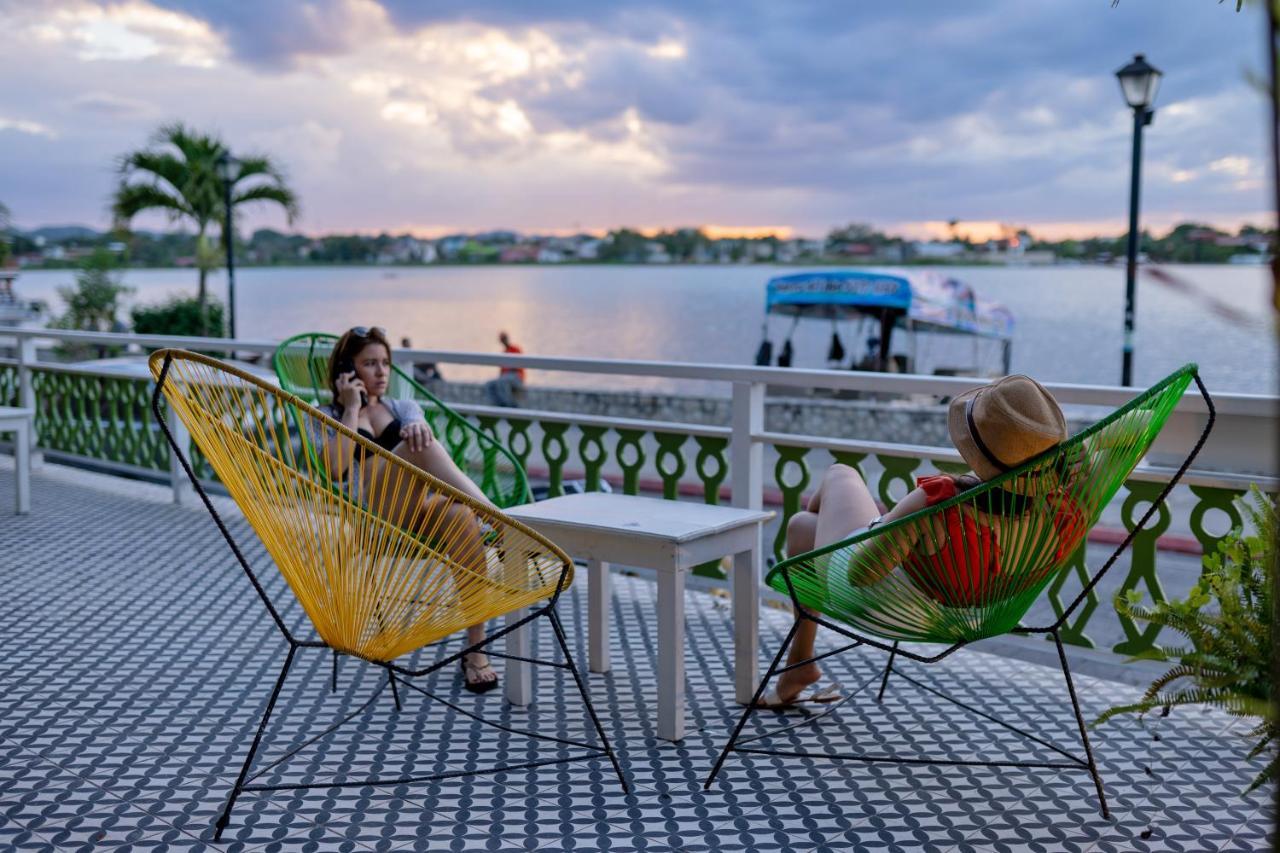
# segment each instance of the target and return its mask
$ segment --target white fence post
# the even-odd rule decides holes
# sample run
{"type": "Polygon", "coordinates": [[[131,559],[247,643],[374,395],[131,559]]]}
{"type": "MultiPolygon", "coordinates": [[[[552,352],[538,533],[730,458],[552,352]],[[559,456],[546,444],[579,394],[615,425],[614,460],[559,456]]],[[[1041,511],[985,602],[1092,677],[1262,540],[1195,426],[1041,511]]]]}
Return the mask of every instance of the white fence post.
{"type": "MultiPolygon", "coordinates": [[[[187,504],[194,494],[194,490],[183,468],[176,452],[170,446],[169,451],[169,475],[173,504],[180,505],[187,504]]],[[[184,449],[190,458],[190,438],[187,429],[176,413],[174,406],[168,405],[166,413],[167,426],[177,446],[184,449]]]]}
{"type": "Polygon", "coordinates": [[[732,500],[733,506],[750,509],[761,509],[763,502],[763,446],[754,436],[763,431],[764,421],[764,385],[760,383],[734,382],[732,391],[731,414],[730,465],[732,500]]]}
{"type": "MultiPolygon", "coordinates": [[[[747,509],[761,509],[763,505],[763,444],[754,437],[763,431],[765,386],[761,383],[734,382],[733,386],[731,408],[730,469],[733,506],[747,509]]],[[[745,572],[750,574],[749,583],[742,583],[740,577],[734,577],[732,606],[736,637],[734,657],[735,693],[737,701],[745,704],[752,699],[758,677],[758,628],[760,588],[764,557],[761,528],[757,527],[755,548],[734,557],[733,573],[745,572]]]]}
{"type": "MultiPolygon", "coordinates": [[[[19,397],[18,406],[36,412],[36,397],[34,385],[33,366],[37,360],[35,338],[25,337],[17,340],[17,350],[19,397]]],[[[43,460],[43,454],[38,450],[39,444],[38,428],[33,417],[27,446],[29,451],[28,456],[31,467],[38,468],[43,460]]]]}

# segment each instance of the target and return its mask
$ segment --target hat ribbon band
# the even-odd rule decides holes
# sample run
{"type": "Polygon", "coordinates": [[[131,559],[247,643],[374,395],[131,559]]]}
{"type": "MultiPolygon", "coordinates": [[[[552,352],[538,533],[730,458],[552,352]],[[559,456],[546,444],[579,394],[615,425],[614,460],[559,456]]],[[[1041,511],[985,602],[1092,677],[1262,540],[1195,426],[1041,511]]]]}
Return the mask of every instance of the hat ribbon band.
{"type": "Polygon", "coordinates": [[[975,398],[971,398],[966,402],[965,415],[969,432],[977,448],[989,462],[1002,472],[1007,472],[1014,469],[998,459],[991,451],[983,441],[975,423],[973,413],[975,398]]]}

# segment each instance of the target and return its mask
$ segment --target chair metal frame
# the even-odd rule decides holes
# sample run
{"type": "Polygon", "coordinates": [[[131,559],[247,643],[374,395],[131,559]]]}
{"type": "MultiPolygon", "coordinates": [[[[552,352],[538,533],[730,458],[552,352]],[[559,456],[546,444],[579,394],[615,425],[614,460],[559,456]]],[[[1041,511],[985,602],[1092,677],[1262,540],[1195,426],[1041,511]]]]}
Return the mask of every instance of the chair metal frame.
{"type": "MultiPolygon", "coordinates": [[[[344,788],[414,784],[444,779],[479,776],[592,759],[607,755],[625,793],[630,788],[590,699],[586,686],[570,652],[567,636],[555,608],[564,587],[570,564],[563,564],[553,593],[541,607],[479,641],[425,667],[411,668],[396,663],[370,660],[334,648],[321,639],[301,639],[289,629],[204,487],[170,429],[161,402],[174,355],[167,353],[152,395],[151,409],[168,443],[195,490],[288,645],[287,654],[229,798],[215,825],[214,842],[218,842],[229,825],[233,808],[242,793],[313,789],[344,788]],[[253,784],[255,780],[299,751],[324,739],[373,703],[389,687],[397,712],[402,708],[399,690],[401,684],[482,724],[512,734],[586,750],[580,755],[499,765],[472,771],[460,771],[382,779],[284,784],[253,784]],[[456,663],[466,655],[484,649],[489,656],[570,671],[585,706],[589,720],[602,745],[566,739],[504,725],[455,704],[408,680],[423,677],[456,663]],[[338,654],[348,655],[385,670],[388,678],[367,701],[319,735],[294,748],[250,776],[250,769],[298,651],[305,649],[330,649],[333,653],[331,692],[336,691],[338,654]],[[492,643],[543,618],[549,623],[564,661],[546,660],[486,650],[492,643]]],[[[351,435],[373,452],[379,450],[362,438],[351,435]]]]}
{"type": "MultiPolygon", "coordinates": [[[[977,708],[893,667],[898,655],[923,664],[936,663],[979,640],[956,642],[934,655],[922,655],[901,647],[901,641],[886,641],[855,632],[803,607],[788,571],[790,564],[804,560],[808,555],[798,555],[775,568],[784,578],[796,617],[790,630],[761,681],[751,701],[743,711],[703,786],[709,790],[731,752],[824,760],[921,765],[1003,767],[1026,769],[1086,770],[1094,781],[1102,817],[1109,819],[1110,813],[1060,633],[1075,611],[1152,518],[1203,448],[1216,419],[1215,406],[1197,370],[1192,376],[1208,410],[1208,419],[1195,445],[1143,516],[1072,601],[1051,624],[1040,627],[1017,627],[1008,632],[1019,635],[1044,635],[1053,638],[1085,755],[1077,755],[1037,734],[1009,723],[984,710],[977,708]],[[993,761],[869,754],[824,754],[793,750],[778,750],[745,747],[741,745],[761,741],[801,726],[814,724],[835,711],[836,707],[776,730],[746,738],[740,735],[758,705],[767,685],[778,675],[848,651],[863,645],[890,653],[881,677],[876,702],[882,702],[892,674],[933,695],[1065,757],[1066,761],[993,761]],[[780,665],[802,622],[810,621],[851,641],[846,645],[793,664],[780,665]]],[[[922,515],[935,509],[931,507],[917,513],[922,515]]],[[[840,543],[813,552],[837,547],[840,543]]]]}

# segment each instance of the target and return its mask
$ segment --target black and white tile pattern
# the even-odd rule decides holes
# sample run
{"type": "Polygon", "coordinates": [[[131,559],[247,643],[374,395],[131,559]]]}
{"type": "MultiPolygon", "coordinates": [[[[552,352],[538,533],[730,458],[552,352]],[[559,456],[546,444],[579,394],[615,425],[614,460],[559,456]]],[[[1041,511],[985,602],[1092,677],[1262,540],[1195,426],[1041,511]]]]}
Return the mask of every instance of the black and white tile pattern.
{"type": "MultiPolygon", "coordinates": [[[[615,577],[613,673],[588,676],[590,693],[633,788],[624,795],[606,759],[413,785],[243,795],[223,844],[233,850],[647,851],[850,850],[1061,851],[1266,850],[1272,825],[1267,790],[1239,796],[1259,766],[1245,762],[1242,728],[1223,715],[1192,710],[1144,723],[1124,718],[1091,731],[1114,817],[1100,818],[1091,779],[1083,772],[863,764],[734,754],[709,792],[701,785],[739,712],[732,700],[730,614],[727,599],[692,591],[687,599],[689,736],[677,745],[655,738],[654,587],[644,579],[615,577]]],[[[0,518],[0,850],[165,849],[205,847],[284,658],[285,646],[205,513],[37,474],[32,515],[0,518]]],[[[452,709],[403,689],[404,710],[396,714],[382,671],[346,658],[342,663],[338,693],[330,694],[328,653],[302,649],[255,764],[269,782],[396,777],[551,757],[566,749],[482,727],[452,709]],[[290,751],[353,711],[353,719],[318,746],[290,751]]],[[[865,752],[1007,758],[1052,755],[894,677],[883,704],[874,701],[883,654],[857,649],[825,665],[853,696],[819,723],[771,735],[769,745],[819,752],[865,752]]],[[[1078,752],[1075,727],[1059,671],[969,650],[931,667],[902,662],[903,671],[1078,752]]],[[[451,670],[422,681],[425,689],[507,725],[588,740],[584,710],[565,671],[541,670],[529,709],[510,708],[497,693],[473,698],[451,670]]],[[[585,571],[559,607],[580,664],[585,661],[585,571]]],[[[1136,694],[1129,686],[1077,676],[1087,717],[1136,694]]],[[[786,614],[768,610],[762,624],[762,651],[771,655],[790,626],[786,614]]],[[[748,730],[764,734],[800,717],[767,713],[755,716],[748,730]]],[[[272,574],[250,532],[232,523],[266,578],[272,574]]],[[[11,505],[12,474],[0,468],[0,508],[11,505]]],[[[553,638],[545,631],[535,638],[535,654],[553,657],[553,638]]],[[[287,597],[278,578],[269,585],[280,601],[287,597]]],[[[285,618],[301,625],[296,607],[285,618]]]]}

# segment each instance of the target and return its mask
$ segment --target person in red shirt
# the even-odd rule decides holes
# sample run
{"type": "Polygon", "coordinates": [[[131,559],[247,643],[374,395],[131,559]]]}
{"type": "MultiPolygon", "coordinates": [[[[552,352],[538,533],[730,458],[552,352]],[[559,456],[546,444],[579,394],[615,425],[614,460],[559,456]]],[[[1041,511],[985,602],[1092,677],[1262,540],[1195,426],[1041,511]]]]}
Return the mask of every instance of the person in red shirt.
{"type": "MultiPolygon", "coordinates": [[[[794,514],[787,526],[787,554],[796,555],[837,542],[945,501],[998,476],[1055,447],[1066,438],[1065,418],[1051,394],[1033,379],[1016,374],[953,398],[947,415],[951,439],[973,473],[957,477],[944,474],[919,478],[916,489],[882,515],[870,490],[855,468],[837,463],[829,468],[804,511],[794,514]]],[[[1066,488],[1033,496],[1034,483],[1019,491],[1023,478],[1016,479],[983,511],[969,505],[954,506],[931,518],[929,524],[888,532],[848,561],[831,560],[828,570],[848,573],[837,582],[866,588],[899,571],[907,577],[894,582],[914,584],[921,594],[950,609],[976,606],[1008,587],[1012,581],[1035,582],[1044,576],[1008,578],[1003,574],[1000,532],[1011,525],[1014,541],[1030,534],[1052,546],[1045,567],[1052,568],[1077,547],[1087,531],[1087,520],[1066,488]],[[1030,511],[1033,503],[1047,511],[1030,511]]],[[[839,684],[817,686],[822,674],[815,662],[783,673],[761,700],[761,707],[784,708],[800,703],[834,702],[841,698],[839,684]]],[[[817,624],[807,619],[800,624],[787,660],[792,665],[813,658],[817,624]]],[[[1087,465],[1075,475],[1090,476],[1087,465]]]]}
{"type": "MultiPolygon", "coordinates": [[[[501,366],[498,378],[485,384],[485,388],[492,405],[503,407],[519,407],[519,398],[523,397],[525,378],[525,370],[520,367],[501,366]]],[[[507,331],[500,331],[498,338],[504,353],[523,354],[523,350],[513,343],[507,331]]]]}

